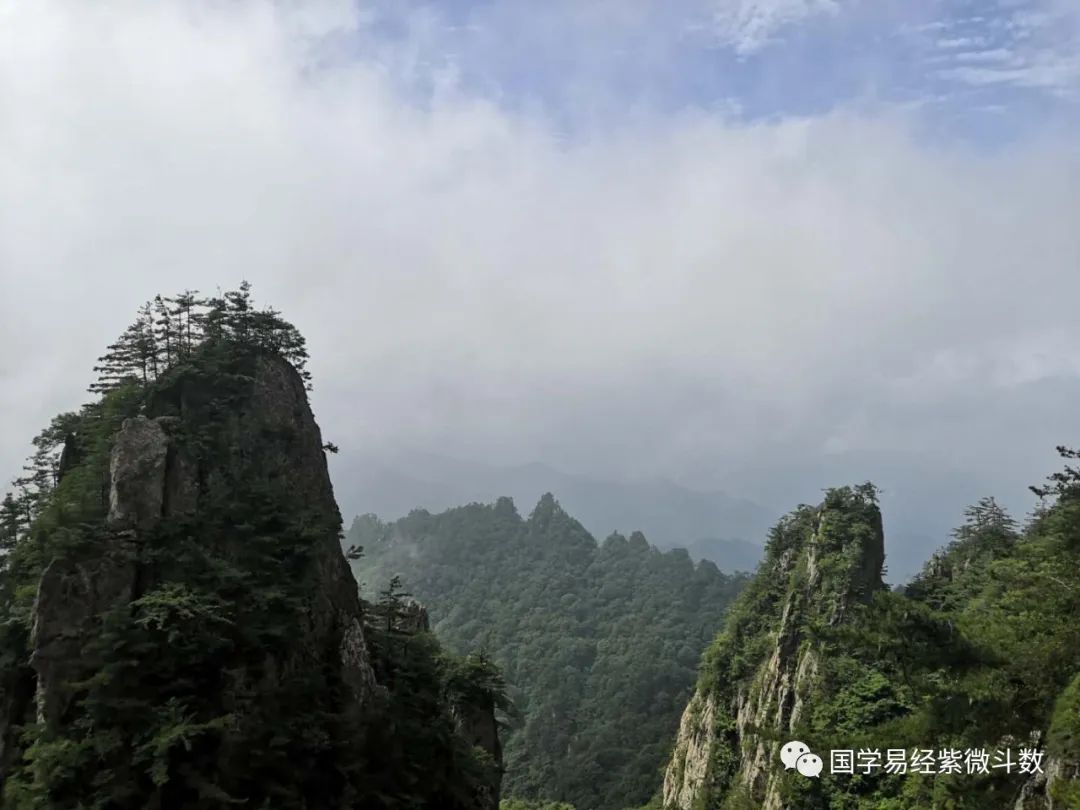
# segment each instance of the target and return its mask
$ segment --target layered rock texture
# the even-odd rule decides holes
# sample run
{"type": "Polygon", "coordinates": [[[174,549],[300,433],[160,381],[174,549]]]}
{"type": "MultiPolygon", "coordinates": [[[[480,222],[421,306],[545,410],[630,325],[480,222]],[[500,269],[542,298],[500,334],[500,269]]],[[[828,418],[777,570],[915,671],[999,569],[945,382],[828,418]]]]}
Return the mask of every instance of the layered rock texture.
{"type": "Polygon", "coordinates": [[[813,705],[822,688],[820,629],[843,625],[854,604],[866,601],[883,588],[884,545],[881,517],[869,490],[835,490],[820,507],[800,509],[774,529],[767,556],[755,579],[735,604],[727,628],[706,655],[699,687],[683,715],[672,758],[665,771],[662,791],[664,807],[688,810],[705,807],[746,806],[778,810],[786,806],[786,777],[779,761],[779,747],[802,734],[807,707],[813,705]]]}

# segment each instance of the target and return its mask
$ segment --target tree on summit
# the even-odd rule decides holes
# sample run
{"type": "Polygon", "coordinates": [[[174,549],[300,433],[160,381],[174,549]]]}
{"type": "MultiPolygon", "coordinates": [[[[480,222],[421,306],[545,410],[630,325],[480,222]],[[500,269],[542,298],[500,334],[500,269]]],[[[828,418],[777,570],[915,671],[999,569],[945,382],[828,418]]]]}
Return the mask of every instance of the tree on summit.
{"type": "Polygon", "coordinates": [[[245,280],[238,288],[201,299],[196,291],[187,290],[170,298],[159,295],[140,308],[136,319],[107,350],[94,368],[98,378],[89,386],[90,393],[103,394],[131,384],[144,388],[174,366],[187,360],[196,349],[204,344],[227,340],[241,347],[272,352],[280,355],[294,366],[310,390],[311,377],[306,367],[308,355],[304,338],[296,328],[272,308],[259,309],[254,305],[251,284],[245,280]]]}

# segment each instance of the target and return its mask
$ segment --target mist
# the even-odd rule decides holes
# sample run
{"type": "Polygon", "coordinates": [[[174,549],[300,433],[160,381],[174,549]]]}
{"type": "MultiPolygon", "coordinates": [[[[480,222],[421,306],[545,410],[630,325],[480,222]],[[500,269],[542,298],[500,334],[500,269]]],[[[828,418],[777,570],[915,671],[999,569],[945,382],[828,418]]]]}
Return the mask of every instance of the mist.
{"type": "MultiPolygon", "coordinates": [[[[441,65],[408,58],[426,51],[413,33],[386,43],[374,38],[375,12],[348,3],[284,4],[71,4],[47,1],[6,8],[0,31],[0,403],[7,424],[0,439],[0,471],[14,478],[33,436],[55,412],[80,405],[96,358],[154,293],[253,283],[258,301],[278,307],[309,338],[315,409],[324,433],[354,465],[424,451],[491,466],[541,462],[567,473],[613,480],[670,479],[685,487],[755,500],[780,513],[830,486],[872,479],[884,487],[883,508],[904,538],[907,569],[944,541],[972,498],[994,494],[1021,515],[1032,504],[1025,488],[1056,469],[1054,446],[1075,440],[1080,331],[1073,305],[1080,291],[1080,152],[1070,129],[1052,122],[1008,143],[973,145],[928,134],[922,106],[861,98],[820,111],[751,118],[693,103],[658,106],[643,98],[624,101],[634,115],[573,124],[544,105],[508,104],[441,65]]],[[[361,501],[343,463],[334,487],[346,503],[361,501]]]]}

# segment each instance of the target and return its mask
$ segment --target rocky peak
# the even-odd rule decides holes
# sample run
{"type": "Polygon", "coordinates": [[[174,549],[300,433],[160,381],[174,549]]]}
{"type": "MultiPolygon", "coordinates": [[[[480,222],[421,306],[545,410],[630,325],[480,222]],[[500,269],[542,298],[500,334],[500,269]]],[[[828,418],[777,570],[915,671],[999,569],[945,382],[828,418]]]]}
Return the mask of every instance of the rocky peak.
{"type": "Polygon", "coordinates": [[[0,622],[0,792],[19,807],[214,807],[249,806],[475,808],[470,795],[498,796],[499,770],[454,732],[458,695],[448,692],[451,678],[502,701],[499,679],[469,685],[429,634],[428,612],[418,604],[408,604],[404,619],[417,634],[414,645],[386,644],[382,629],[368,618],[341,546],[341,520],[328,473],[324,443],[308,403],[304,338],[272,310],[253,310],[247,285],[214,298],[154,299],[100,360],[91,390],[101,398],[56,419],[35,439],[34,482],[21,504],[30,524],[4,534],[15,546],[3,567],[4,621],[0,622]]]}
{"type": "MultiPolygon", "coordinates": [[[[289,655],[270,669],[306,666],[335,668],[358,708],[376,688],[364,635],[358,589],[339,545],[340,517],[333,495],[320,434],[308,404],[303,379],[289,363],[273,354],[250,358],[239,389],[231,392],[230,410],[213,425],[207,419],[217,384],[209,375],[187,374],[161,389],[144,416],[127,419],[114,437],[109,467],[108,512],[100,545],[53,559],[41,577],[33,612],[31,665],[36,674],[37,719],[52,729],[64,724],[74,695],[71,683],[80,679],[94,662],[83,657],[87,641],[97,630],[101,615],[113,606],[130,601],[154,586],[152,566],[142,559],[142,543],[166,517],[198,513],[212,504],[221,509],[238,482],[274,491],[317,528],[310,564],[315,585],[307,595],[306,626],[297,627],[289,655]],[[212,453],[199,449],[209,441],[212,453]]],[[[416,619],[426,622],[426,611],[416,619]]]]}
{"type": "Polygon", "coordinates": [[[733,609],[726,630],[708,652],[697,691],[683,715],[673,754],[664,776],[663,806],[683,810],[736,794],[767,810],[780,810],[782,803],[777,753],[779,745],[794,732],[807,705],[813,701],[821,653],[809,629],[812,622],[843,623],[853,602],[868,599],[883,586],[884,541],[880,514],[870,491],[846,489],[831,491],[823,504],[815,508],[804,507],[781,521],[771,536],[765,563],[733,609]],[[772,639],[772,643],[748,662],[762,636],[772,639]]]}

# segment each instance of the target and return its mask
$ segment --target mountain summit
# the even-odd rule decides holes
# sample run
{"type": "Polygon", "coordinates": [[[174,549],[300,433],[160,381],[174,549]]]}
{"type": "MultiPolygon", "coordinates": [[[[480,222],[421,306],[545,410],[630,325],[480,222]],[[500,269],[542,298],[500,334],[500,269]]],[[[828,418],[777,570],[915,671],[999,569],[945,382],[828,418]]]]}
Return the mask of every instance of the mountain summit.
{"type": "Polygon", "coordinates": [[[0,520],[6,552],[0,574],[4,658],[0,659],[0,769],[5,807],[172,809],[236,807],[490,810],[497,807],[501,774],[494,713],[504,702],[497,671],[485,661],[448,657],[430,634],[421,610],[391,587],[373,603],[363,602],[340,546],[341,522],[326,465],[325,445],[308,403],[301,339],[271,311],[254,310],[244,288],[228,298],[161,308],[160,318],[140,318],[102,361],[101,399],[56,420],[38,439],[33,469],[41,474],[5,500],[0,520]]]}

